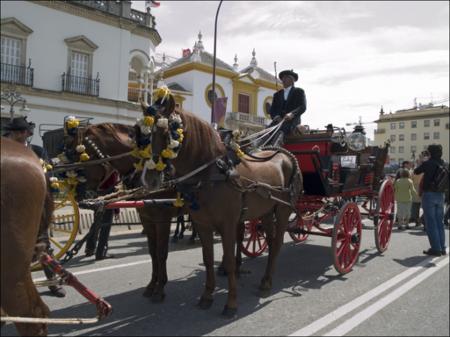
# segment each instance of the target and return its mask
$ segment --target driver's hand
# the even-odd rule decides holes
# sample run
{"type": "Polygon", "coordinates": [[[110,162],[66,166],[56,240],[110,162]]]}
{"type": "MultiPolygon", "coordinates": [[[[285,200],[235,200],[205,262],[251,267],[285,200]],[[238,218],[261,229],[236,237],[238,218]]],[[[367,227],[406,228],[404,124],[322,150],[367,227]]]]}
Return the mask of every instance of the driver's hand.
{"type": "Polygon", "coordinates": [[[293,115],[292,113],[289,113],[285,115],[284,119],[287,121],[288,121],[292,120],[294,116],[293,115]]]}

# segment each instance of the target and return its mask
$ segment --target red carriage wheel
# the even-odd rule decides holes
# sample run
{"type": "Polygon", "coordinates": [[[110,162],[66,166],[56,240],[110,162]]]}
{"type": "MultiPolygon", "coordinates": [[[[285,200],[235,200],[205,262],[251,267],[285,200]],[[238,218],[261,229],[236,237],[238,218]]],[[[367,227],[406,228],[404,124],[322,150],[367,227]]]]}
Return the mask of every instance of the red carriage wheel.
{"type": "Polygon", "coordinates": [[[244,238],[241,247],[241,249],[244,254],[249,257],[255,257],[259,256],[264,252],[268,245],[265,234],[261,224],[261,220],[257,219],[253,219],[255,220],[245,221],[245,227],[244,238]]]}
{"type": "Polygon", "coordinates": [[[308,238],[309,234],[299,232],[304,229],[304,230],[311,231],[312,227],[312,221],[314,220],[302,218],[302,215],[298,215],[294,229],[294,232],[289,231],[289,234],[294,242],[299,243],[303,242],[308,238]],[[297,233],[295,231],[296,228],[300,231],[297,233]]]}
{"type": "Polygon", "coordinates": [[[362,225],[361,216],[357,204],[353,202],[346,202],[338,214],[333,230],[332,237],[332,245],[333,259],[335,268],[341,275],[349,272],[357,261],[359,253],[361,242],[362,225]]]}
{"type": "Polygon", "coordinates": [[[393,183],[391,179],[386,179],[381,185],[378,197],[377,207],[375,212],[374,223],[374,228],[375,240],[376,246],[379,252],[382,253],[387,250],[390,240],[393,226],[394,218],[395,203],[394,198],[394,190],[393,183]]]}

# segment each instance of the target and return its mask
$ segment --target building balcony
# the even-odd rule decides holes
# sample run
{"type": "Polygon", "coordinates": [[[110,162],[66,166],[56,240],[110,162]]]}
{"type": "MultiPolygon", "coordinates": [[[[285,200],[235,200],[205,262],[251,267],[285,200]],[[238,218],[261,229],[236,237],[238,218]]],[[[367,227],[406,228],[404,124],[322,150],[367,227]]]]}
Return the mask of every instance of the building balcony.
{"type": "Polygon", "coordinates": [[[119,1],[103,0],[105,1],[97,0],[73,0],[69,2],[76,4],[99,10],[106,13],[125,18],[136,22],[141,25],[153,28],[155,27],[155,18],[148,12],[142,12],[132,9],[131,8],[131,1],[119,1]]]}
{"type": "Polygon", "coordinates": [[[0,74],[1,72],[1,82],[15,84],[23,85],[33,87],[33,77],[34,69],[30,67],[31,61],[29,67],[23,66],[19,66],[5,63],[1,63],[0,74]]]}
{"type": "Polygon", "coordinates": [[[69,74],[63,73],[62,78],[62,91],[75,93],[81,95],[94,96],[99,97],[99,82],[98,73],[96,79],[80,77],[74,76],[69,74]]]}
{"type": "Polygon", "coordinates": [[[246,113],[236,112],[228,112],[225,119],[227,124],[231,126],[232,125],[241,125],[247,127],[256,128],[260,129],[265,127],[266,125],[266,118],[264,117],[254,115],[246,113]]]}

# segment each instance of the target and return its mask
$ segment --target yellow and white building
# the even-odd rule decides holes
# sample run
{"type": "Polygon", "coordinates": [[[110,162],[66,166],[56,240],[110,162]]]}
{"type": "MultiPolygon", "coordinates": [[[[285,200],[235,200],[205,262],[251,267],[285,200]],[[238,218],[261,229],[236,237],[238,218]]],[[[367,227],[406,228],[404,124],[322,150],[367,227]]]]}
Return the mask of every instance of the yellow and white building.
{"type": "Polygon", "coordinates": [[[393,113],[385,113],[381,108],[379,119],[376,121],[377,125],[375,132],[375,145],[382,145],[385,141],[390,140],[391,146],[389,152],[390,164],[401,164],[402,161],[417,159],[419,154],[431,144],[441,144],[443,148],[443,159],[448,162],[449,160],[449,107],[444,105],[434,106],[431,102],[430,104],[417,106],[410,109],[400,110],[393,113]]]}
{"type": "MultiPolygon", "coordinates": [[[[250,65],[239,70],[238,60],[236,55],[232,66],[216,57],[216,76],[215,87],[216,97],[227,97],[227,105],[225,119],[219,125],[234,129],[239,128],[245,131],[252,132],[264,128],[270,119],[269,110],[273,94],[277,90],[276,83],[278,81],[278,91],[282,87],[281,82],[272,75],[257,65],[256,54],[253,49],[250,65]]],[[[211,104],[213,96],[212,87],[213,61],[213,55],[204,49],[201,32],[191,52],[162,69],[158,75],[163,77],[165,83],[174,92],[178,106],[197,115],[207,122],[211,122],[211,104]]]]}

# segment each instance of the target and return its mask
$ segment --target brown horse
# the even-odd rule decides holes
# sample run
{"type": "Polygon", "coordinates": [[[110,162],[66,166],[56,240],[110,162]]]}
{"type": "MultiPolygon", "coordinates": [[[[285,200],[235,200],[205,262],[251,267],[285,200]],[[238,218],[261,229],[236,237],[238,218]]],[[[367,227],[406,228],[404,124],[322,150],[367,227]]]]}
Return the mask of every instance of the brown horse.
{"type": "MultiPolygon", "coordinates": [[[[145,290],[143,295],[151,298],[153,302],[160,302],[165,298],[164,288],[168,280],[167,271],[167,263],[171,222],[172,218],[180,214],[185,214],[186,210],[168,206],[148,206],[137,209],[147,238],[149,251],[152,261],[152,272],[151,279],[145,290]]],[[[99,156],[112,156],[128,152],[133,149],[133,139],[135,135],[135,127],[121,124],[101,123],[78,128],[74,134],[67,133],[64,140],[67,156],[74,161],[78,161],[76,147],[81,144],[85,146],[87,154],[93,159],[99,159],[99,156]]],[[[130,178],[134,171],[135,158],[130,155],[119,160],[114,160],[108,163],[100,165],[86,166],[83,171],[87,181],[77,195],[77,200],[82,200],[87,196],[91,197],[97,195],[100,190],[108,188],[111,181],[116,180],[110,178],[114,173],[118,173],[121,179],[126,179],[139,182],[139,175],[130,178]]],[[[152,195],[152,198],[166,199],[175,197],[175,191],[168,191],[152,195]]]]}
{"type": "MultiPolygon", "coordinates": [[[[272,277],[276,258],[283,242],[283,238],[292,209],[291,204],[296,201],[301,190],[301,175],[296,158],[286,151],[263,151],[257,154],[262,158],[270,157],[270,160],[258,161],[246,156],[237,167],[238,177],[234,179],[216,179],[219,173],[216,165],[210,163],[226,154],[226,149],[216,131],[207,123],[189,112],[175,111],[175,102],[170,94],[165,100],[160,98],[153,107],[155,121],[151,138],[153,156],[162,155],[173,143],[173,133],[182,120],[184,137],[178,150],[177,157],[167,162],[175,173],[175,177],[181,177],[204,165],[204,169],[187,182],[177,185],[187,195],[194,196],[199,207],[197,211],[190,210],[191,219],[195,222],[203,247],[203,258],[207,274],[205,288],[198,305],[205,309],[210,307],[213,301],[213,292],[215,288],[213,245],[213,231],[218,231],[222,238],[224,267],[228,277],[228,299],[223,312],[226,317],[234,316],[237,309],[237,302],[234,247],[236,242],[238,226],[246,220],[260,218],[266,232],[269,248],[269,256],[266,270],[260,284],[261,294],[266,295],[272,287],[272,277]],[[282,203],[272,200],[270,195],[279,199],[282,203]],[[270,189],[270,185],[280,189],[270,189]],[[263,188],[260,184],[267,184],[263,188]]],[[[156,170],[148,170],[145,179],[152,188],[159,188],[161,184],[161,174],[156,170]]]]}
{"type": "MultiPolygon", "coordinates": [[[[18,142],[2,137],[1,142],[1,247],[1,310],[10,316],[33,317],[48,317],[49,310],[40,297],[32,280],[30,266],[35,250],[35,246],[39,231],[46,230],[52,213],[53,202],[47,190],[45,174],[39,160],[33,152],[18,142]]],[[[32,324],[16,323],[16,327],[19,333],[26,336],[47,334],[47,324],[32,324]]]]}

